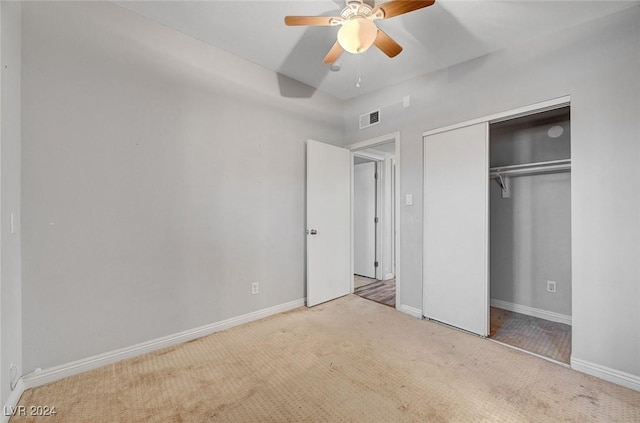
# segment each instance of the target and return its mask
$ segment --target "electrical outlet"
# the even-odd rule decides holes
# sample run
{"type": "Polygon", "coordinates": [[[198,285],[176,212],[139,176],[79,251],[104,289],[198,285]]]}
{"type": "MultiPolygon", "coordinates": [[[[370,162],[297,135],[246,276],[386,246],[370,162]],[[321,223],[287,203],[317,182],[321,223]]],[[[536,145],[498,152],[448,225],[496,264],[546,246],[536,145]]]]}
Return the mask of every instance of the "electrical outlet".
{"type": "Polygon", "coordinates": [[[547,281],[547,291],[553,293],[557,292],[556,291],[556,282],[554,281],[547,281]]]}
{"type": "Polygon", "coordinates": [[[253,282],[255,283],[252,283],[251,291],[252,295],[258,294],[259,292],[259,283],[257,282],[253,282]]]}

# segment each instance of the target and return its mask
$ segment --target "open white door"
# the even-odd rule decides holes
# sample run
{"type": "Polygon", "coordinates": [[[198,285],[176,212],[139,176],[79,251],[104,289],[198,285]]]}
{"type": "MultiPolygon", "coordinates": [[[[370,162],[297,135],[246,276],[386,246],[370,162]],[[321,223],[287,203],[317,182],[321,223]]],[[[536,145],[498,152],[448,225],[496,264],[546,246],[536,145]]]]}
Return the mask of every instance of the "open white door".
{"type": "Polygon", "coordinates": [[[376,278],[376,269],[375,265],[376,257],[376,224],[375,220],[376,216],[376,162],[369,162],[355,165],[353,174],[354,182],[353,206],[354,212],[354,227],[353,231],[354,235],[354,274],[360,275],[370,278],[376,278]]]}
{"type": "Polygon", "coordinates": [[[346,149],[315,141],[309,140],[307,145],[307,306],[309,307],[349,294],[351,287],[351,245],[350,241],[351,231],[351,215],[350,211],[351,195],[351,152],[346,149]]]}
{"type": "Polygon", "coordinates": [[[488,123],[482,123],[424,137],[424,287],[423,314],[427,317],[484,336],[488,334],[488,159],[488,123]]]}

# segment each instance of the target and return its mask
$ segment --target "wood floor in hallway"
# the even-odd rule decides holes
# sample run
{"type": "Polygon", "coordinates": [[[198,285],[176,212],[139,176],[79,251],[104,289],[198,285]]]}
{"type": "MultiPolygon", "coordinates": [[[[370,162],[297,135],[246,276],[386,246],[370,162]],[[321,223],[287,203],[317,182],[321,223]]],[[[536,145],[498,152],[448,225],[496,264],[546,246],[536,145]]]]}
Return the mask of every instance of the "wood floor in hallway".
{"type": "Polygon", "coordinates": [[[366,278],[356,275],[354,275],[354,294],[366,299],[380,303],[391,307],[395,307],[395,300],[396,288],[395,279],[392,279],[384,281],[366,278]],[[366,284],[362,284],[362,282],[366,282],[370,282],[366,284]]]}

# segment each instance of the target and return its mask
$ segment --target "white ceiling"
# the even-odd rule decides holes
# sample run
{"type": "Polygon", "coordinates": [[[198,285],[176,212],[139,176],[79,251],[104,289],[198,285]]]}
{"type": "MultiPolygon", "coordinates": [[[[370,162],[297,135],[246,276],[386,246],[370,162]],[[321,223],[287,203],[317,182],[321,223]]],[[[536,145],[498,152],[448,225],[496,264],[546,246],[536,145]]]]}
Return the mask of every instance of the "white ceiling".
{"type": "Polygon", "coordinates": [[[286,27],[283,21],[285,15],[314,15],[337,16],[345,2],[337,0],[257,1],[237,0],[233,1],[212,0],[208,1],[116,1],[121,6],[250,61],[343,99],[349,99],[395,83],[463,62],[532,38],[548,34],[637,5],[640,1],[514,0],[505,1],[481,0],[466,1],[454,0],[437,0],[433,6],[379,22],[379,27],[404,47],[403,52],[391,60],[374,47],[360,55],[343,54],[338,61],[341,66],[340,72],[334,72],[321,61],[335,41],[338,27],[286,27]],[[356,88],[358,67],[362,78],[361,88],[356,88]]]}

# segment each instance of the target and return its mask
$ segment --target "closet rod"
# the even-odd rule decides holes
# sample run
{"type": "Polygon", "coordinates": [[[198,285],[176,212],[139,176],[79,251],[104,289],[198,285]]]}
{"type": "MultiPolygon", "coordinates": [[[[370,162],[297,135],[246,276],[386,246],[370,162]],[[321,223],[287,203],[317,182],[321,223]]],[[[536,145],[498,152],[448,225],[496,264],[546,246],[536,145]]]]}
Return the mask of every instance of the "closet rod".
{"type": "Polygon", "coordinates": [[[514,165],[499,167],[494,167],[489,169],[491,178],[496,178],[500,175],[505,176],[511,176],[537,174],[552,173],[566,172],[571,170],[571,159],[565,159],[563,160],[559,160],[543,162],[514,165]]]}

